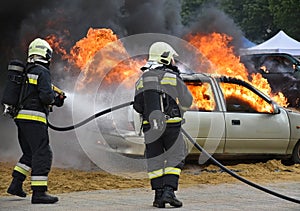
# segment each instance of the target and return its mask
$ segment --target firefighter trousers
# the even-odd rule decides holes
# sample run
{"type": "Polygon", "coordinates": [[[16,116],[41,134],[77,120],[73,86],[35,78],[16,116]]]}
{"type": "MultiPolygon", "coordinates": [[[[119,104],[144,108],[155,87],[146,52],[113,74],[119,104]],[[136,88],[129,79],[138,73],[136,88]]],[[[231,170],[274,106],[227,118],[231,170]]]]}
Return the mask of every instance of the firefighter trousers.
{"type": "Polygon", "coordinates": [[[20,159],[13,172],[12,177],[20,179],[18,180],[24,181],[26,177],[27,172],[28,174],[31,167],[31,186],[32,190],[43,191],[47,191],[47,187],[48,175],[51,168],[52,162],[52,151],[50,147],[49,142],[48,126],[42,122],[29,120],[20,120],[16,119],[15,122],[17,126],[18,132],[18,136],[19,144],[21,148],[23,154],[20,159]]]}
{"type": "Polygon", "coordinates": [[[145,137],[145,142],[146,146],[145,151],[145,155],[147,159],[147,168],[148,174],[151,184],[152,189],[159,189],[165,186],[171,186],[174,190],[178,190],[178,182],[181,170],[184,165],[184,161],[187,154],[186,146],[181,133],[181,123],[169,123],[161,134],[157,139],[153,140],[153,135],[151,135],[150,125],[144,125],[143,129],[145,137]]]}

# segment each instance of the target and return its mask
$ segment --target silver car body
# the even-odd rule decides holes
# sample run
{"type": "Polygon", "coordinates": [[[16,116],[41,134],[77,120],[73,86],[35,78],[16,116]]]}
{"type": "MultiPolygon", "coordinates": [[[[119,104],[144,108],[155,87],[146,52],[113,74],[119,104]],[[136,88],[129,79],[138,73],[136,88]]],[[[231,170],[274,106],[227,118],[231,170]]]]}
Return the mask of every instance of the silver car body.
{"type": "MultiPolygon", "coordinates": [[[[207,110],[199,108],[189,110],[184,114],[185,122],[182,127],[207,151],[217,157],[222,158],[231,158],[255,156],[286,157],[291,157],[295,146],[300,138],[300,113],[296,111],[290,110],[279,106],[267,96],[249,84],[236,79],[224,77],[215,77],[204,74],[193,74],[189,75],[182,75],[183,80],[188,84],[191,83],[196,86],[199,84],[209,84],[210,88],[207,92],[209,96],[206,96],[208,100],[213,101],[213,110],[207,110]],[[243,111],[243,106],[234,101],[231,106],[228,98],[224,97],[224,93],[220,84],[225,82],[236,84],[243,87],[248,90],[269,108],[273,110],[269,112],[264,112],[250,111],[243,111]],[[230,111],[229,107],[232,107],[230,111]]],[[[118,134],[109,134],[109,144],[112,150],[123,154],[132,155],[144,155],[144,142],[143,135],[140,130],[141,122],[140,116],[132,108],[128,108],[129,116],[129,120],[132,124],[135,130],[129,131],[118,131],[118,134]],[[117,136],[117,139],[112,138],[117,136]]],[[[200,155],[199,151],[187,140],[186,141],[189,151],[189,155],[200,155]]]]}

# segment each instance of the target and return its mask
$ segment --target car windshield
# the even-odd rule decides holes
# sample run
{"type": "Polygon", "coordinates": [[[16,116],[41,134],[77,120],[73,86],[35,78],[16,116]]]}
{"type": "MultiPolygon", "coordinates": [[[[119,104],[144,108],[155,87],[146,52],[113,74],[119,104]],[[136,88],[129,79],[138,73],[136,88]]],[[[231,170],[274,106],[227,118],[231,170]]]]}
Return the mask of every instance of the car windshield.
{"type": "Polygon", "coordinates": [[[260,69],[267,73],[283,73],[287,72],[293,73],[295,68],[292,60],[287,58],[283,56],[265,56],[267,57],[262,57],[260,61],[260,69]]]}
{"type": "Polygon", "coordinates": [[[255,54],[251,55],[246,55],[241,57],[241,60],[245,65],[249,72],[258,72],[264,74],[271,74],[284,73],[293,74],[297,69],[298,71],[298,66],[300,66],[300,60],[295,57],[288,54],[255,54]]]}
{"type": "Polygon", "coordinates": [[[294,57],[294,58],[298,64],[300,64],[300,60],[298,58],[294,57]]]}

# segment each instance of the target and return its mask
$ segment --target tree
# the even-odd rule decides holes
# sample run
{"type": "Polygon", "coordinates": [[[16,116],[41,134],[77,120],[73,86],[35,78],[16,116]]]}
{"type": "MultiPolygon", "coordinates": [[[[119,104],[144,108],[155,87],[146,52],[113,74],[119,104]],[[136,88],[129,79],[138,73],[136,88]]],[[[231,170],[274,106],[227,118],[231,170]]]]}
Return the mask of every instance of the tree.
{"type": "Polygon", "coordinates": [[[300,5],[299,0],[269,0],[269,6],[271,14],[273,15],[274,23],[278,29],[284,30],[286,33],[295,39],[299,41],[300,41],[300,5]]]}
{"type": "Polygon", "coordinates": [[[228,16],[230,16],[237,25],[244,33],[246,37],[255,42],[261,42],[274,35],[269,32],[277,31],[274,28],[272,15],[270,15],[269,6],[268,1],[264,0],[238,0],[240,1],[232,0],[182,0],[182,18],[184,26],[189,24],[189,23],[199,10],[199,9],[205,5],[213,5],[224,11],[228,16]]]}
{"type": "Polygon", "coordinates": [[[188,25],[192,19],[193,16],[195,16],[196,12],[201,6],[205,0],[183,0],[182,3],[181,15],[182,19],[182,24],[184,25],[188,25]]]}
{"type": "Polygon", "coordinates": [[[240,26],[246,37],[255,42],[261,42],[269,38],[274,35],[274,31],[276,31],[276,28],[273,23],[273,18],[270,13],[268,1],[264,0],[242,0],[238,1],[232,0],[221,0],[221,6],[225,12],[233,18],[236,23],[240,26]]]}
{"type": "Polygon", "coordinates": [[[247,38],[256,43],[260,43],[275,35],[280,30],[284,30],[289,35],[299,41],[300,41],[300,7],[299,0],[224,0],[182,0],[182,10],[181,14],[182,18],[182,23],[187,26],[193,19],[204,5],[213,5],[224,11],[227,15],[231,17],[235,23],[239,26],[247,38]]]}

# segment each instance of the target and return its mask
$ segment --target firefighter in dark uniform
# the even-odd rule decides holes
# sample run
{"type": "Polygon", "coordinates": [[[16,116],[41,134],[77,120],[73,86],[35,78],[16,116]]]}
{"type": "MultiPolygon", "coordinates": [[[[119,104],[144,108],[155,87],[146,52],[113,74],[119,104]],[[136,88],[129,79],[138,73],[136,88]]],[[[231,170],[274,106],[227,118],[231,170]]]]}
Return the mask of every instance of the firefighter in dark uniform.
{"type": "Polygon", "coordinates": [[[146,147],[145,152],[147,160],[147,169],[152,189],[155,190],[155,194],[153,206],[161,208],[164,208],[167,203],[174,207],[182,207],[182,202],[177,199],[174,192],[178,190],[178,182],[181,171],[183,167],[186,154],[186,147],[181,132],[181,128],[184,111],[191,106],[193,98],[186,86],[179,75],[178,69],[174,64],[174,56],[177,56],[176,51],[168,44],[164,42],[154,42],[149,49],[149,59],[145,66],[141,68],[144,72],[136,84],[136,87],[133,107],[143,117],[143,124],[142,124],[146,147]]]}
{"type": "Polygon", "coordinates": [[[48,178],[48,174],[51,168],[52,162],[52,152],[49,143],[49,138],[47,124],[47,117],[49,113],[49,106],[55,105],[59,107],[63,105],[65,96],[57,95],[52,89],[49,67],[52,55],[52,49],[46,40],[37,38],[31,42],[28,49],[28,60],[26,66],[28,73],[28,78],[23,96],[23,107],[19,112],[15,118],[15,122],[17,126],[19,143],[23,154],[14,168],[12,175],[13,179],[7,191],[8,193],[22,197],[26,197],[26,193],[23,191],[22,186],[24,180],[31,170],[31,189],[33,190],[31,203],[35,204],[40,203],[48,204],[57,202],[59,198],[47,194],[48,178]]]}

